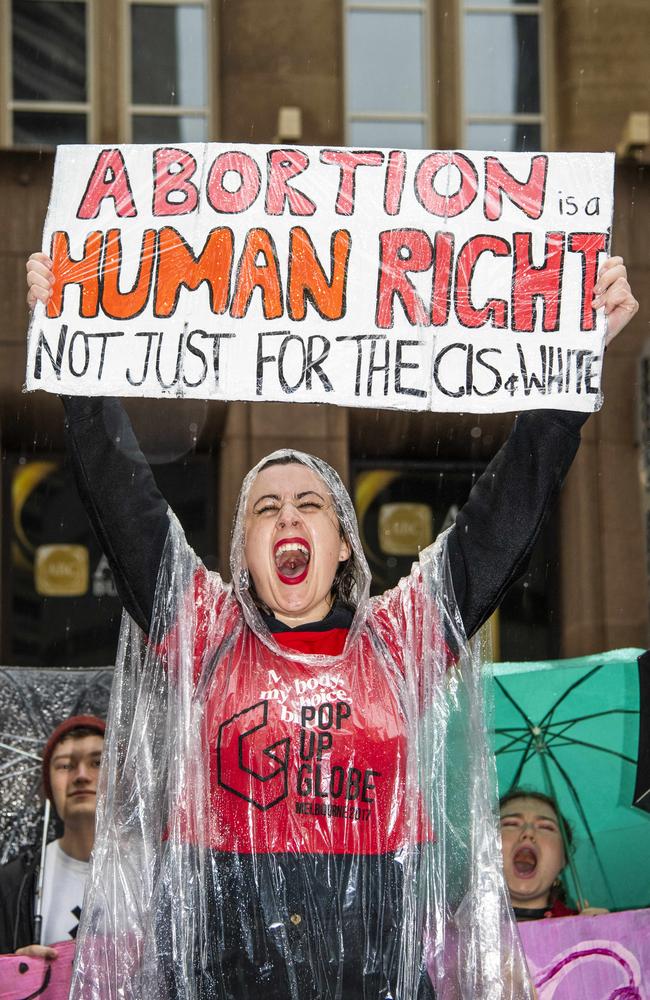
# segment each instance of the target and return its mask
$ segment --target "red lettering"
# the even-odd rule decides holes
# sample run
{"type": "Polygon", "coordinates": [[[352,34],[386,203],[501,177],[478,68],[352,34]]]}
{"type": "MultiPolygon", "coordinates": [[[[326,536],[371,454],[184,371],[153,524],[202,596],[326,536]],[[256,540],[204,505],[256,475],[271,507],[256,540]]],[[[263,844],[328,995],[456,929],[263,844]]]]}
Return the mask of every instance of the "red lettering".
{"type": "Polygon", "coordinates": [[[478,177],[475,167],[467,157],[460,153],[437,152],[429,155],[420,164],[415,175],[415,188],[418,199],[424,208],[429,212],[440,217],[451,218],[460,214],[468,208],[476,198],[478,187],[478,177]],[[435,180],[440,169],[456,166],[460,172],[461,183],[458,191],[452,194],[440,194],[435,188],[435,180]]]}
{"type": "Polygon", "coordinates": [[[81,219],[92,219],[98,216],[102,202],[108,197],[114,200],[116,214],[120,217],[136,217],[137,212],[124,159],[119,149],[107,149],[101,151],[94,166],[76,216],[81,219]]]}
{"type": "Polygon", "coordinates": [[[581,330],[586,332],[595,330],[596,320],[596,313],[591,304],[598,273],[598,258],[600,253],[607,251],[609,239],[608,234],[602,233],[573,233],[569,236],[568,247],[569,252],[582,254],[581,324],[581,330]]]}
{"type": "Polygon", "coordinates": [[[400,150],[394,150],[389,153],[387,166],[384,197],[384,209],[387,214],[393,216],[399,213],[405,180],[406,162],[406,154],[400,150]]]}
{"type": "Polygon", "coordinates": [[[444,326],[448,321],[451,299],[451,284],[454,244],[454,235],[448,232],[436,232],[434,240],[433,277],[431,305],[431,321],[433,326],[444,326]]]}
{"type": "Polygon", "coordinates": [[[539,219],[543,211],[545,196],[545,187],[548,164],[548,157],[544,155],[537,155],[532,158],[528,178],[523,181],[516,180],[496,157],[486,157],[485,166],[485,183],[484,212],[486,219],[493,221],[498,220],[503,212],[502,195],[504,194],[531,219],[539,219]]]}
{"type": "Polygon", "coordinates": [[[306,170],[309,165],[309,158],[303,152],[296,150],[281,150],[271,150],[268,156],[268,177],[265,210],[268,215],[282,215],[288,201],[290,214],[298,216],[310,216],[316,212],[316,204],[302,192],[289,185],[289,180],[306,170]]]}
{"type": "Polygon", "coordinates": [[[252,205],[259,193],[261,185],[261,176],[260,171],[254,159],[241,151],[230,151],[217,156],[209,171],[207,185],[207,194],[208,202],[215,211],[227,214],[237,214],[245,211],[252,205]],[[236,191],[231,191],[224,187],[224,178],[227,173],[239,174],[239,185],[236,191]]]}
{"type": "Polygon", "coordinates": [[[465,327],[474,328],[484,326],[491,320],[494,328],[505,328],[507,324],[507,301],[491,297],[483,307],[475,307],[472,302],[471,287],[473,272],[481,254],[488,252],[500,257],[509,256],[511,252],[510,244],[504,238],[481,234],[469,239],[459,252],[456,267],[455,298],[455,306],[458,319],[465,327]]]}
{"type": "Polygon", "coordinates": [[[544,263],[537,268],[532,262],[532,234],[528,232],[514,233],[513,289],[512,294],[512,330],[518,332],[533,332],[535,323],[535,297],[541,296],[543,303],[543,320],[542,327],[545,332],[555,332],[559,329],[561,284],[565,234],[561,232],[550,232],[546,234],[544,263]]]}
{"type": "Polygon", "coordinates": [[[377,327],[381,329],[392,328],[394,320],[393,301],[395,296],[399,297],[408,319],[412,325],[425,326],[430,325],[430,317],[426,306],[407,275],[411,272],[423,272],[431,267],[433,255],[433,247],[427,234],[422,230],[403,229],[380,232],[380,257],[376,320],[377,327]]]}
{"type": "Polygon", "coordinates": [[[357,152],[346,150],[322,150],[320,156],[321,162],[340,167],[340,182],[335,207],[336,214],[351,215],[354,211],[356,176],[356,170],[358,166],[380,166],[384,159],[383,153],[376,151],[357,152]]]}
{"type": "Polygon", "coordinates": [[[153,215],[158,216],[172,216],[188,214],[195,210],[198,202],[198,191],[190,179],[196,171],[197,165],[195,158],[185,150],[172,148],[161,148],[154,152],[154,176],[153,215]],[[178,196],[172,201],[172,195],[178,196]]]}

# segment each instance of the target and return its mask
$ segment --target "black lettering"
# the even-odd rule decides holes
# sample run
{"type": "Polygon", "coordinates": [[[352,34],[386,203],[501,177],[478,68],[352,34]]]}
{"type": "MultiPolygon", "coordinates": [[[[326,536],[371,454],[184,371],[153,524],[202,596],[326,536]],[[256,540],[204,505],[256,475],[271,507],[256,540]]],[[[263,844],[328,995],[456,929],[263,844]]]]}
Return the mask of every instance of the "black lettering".
{"type": "Polygon", "coordinates": [[[349,703],[341,702],[337,702],[336,709],[336,730],[340,729],[343,721],[351,716],[351,706],[349,703]]]}
{"type": "Polygon", "coordinates": [[[314,741],[315,737],[313,732],[309,732],[303,727],[300,734],[300,746],[299,750],[300,758],[305,761],[310,761],[314,754],[314,741]]]}
{"type": "Polygon", "coordinates": [[[83,377],[87,372],[90,362],[90,353],[88,340],[85,332],[77,329],[70,339],[68,349],[68,366],[71,374],[75,377],[83,377]],[[83,357],[83,364],[81,370],[75,370],[73,363],[74,346],[78,337],[82,337],[84,350],[83,357]]]}
{"type": "Polygon", "coordinates": [[[331,769],[330,786],[330,790],[332,798],[339,798],[343,792],[345,784],[345,773],[343,767],[336,765],[331,769]]]}
{"type": "Polygon", "coordinates": [[[288,334],[282,342],[278,355],[278,374],[280,383],[283,390],[286,394],[293,394],[301,385],[305,376],[307,359],[305,346],[301,336],[294,334],[288,334]],[[300,345],[302,353],[301,371],[297,383],[293,386],[288,383],[284,375],[284,359],[288,346],[291,341],[297,341],[300,345]]]}
{"type": "Polygon", "coordinates": [[[302,764],[298,771],[296,791],[298,795],[307,795],[311,794],[312,789],[311,770],[310,766],[306,764],[302,764]]]}
{"type": "Polygon", "coordinates": [[[301,712],[301,724],[305,729],[311,721],[313,723],[316,717],[316,710],[315,706],[309,705],[303,705],[301,712]]]}
{"type": "Polygon", "coordinates": [[[188,335],[186,344],[188,353],[199,359],[202,364],[203,370],[197,381],[190,382],[183,373],[183,381],[186,386],[192,388],[200,385],[206,380],[208,369],[207,360],[203,350],[194,346],[191,339],[196,335],[204,338],[205,334],[203,330],[193,330],[188,335]]]}
{"type": "Polygon", "coordinates": [[[389,343],[383,340],[384,356],[382,361],[378,363],[375,362],[376,350],[378,344],[377,340],[373,340],[370,349],[370,358],[368,366],[367,385],[367,396],[371,398],[373,390],[373,377],[376,372],[384,372],[383,395],[387,397],[389,389],[389,378],[390,358],[389,343]]]}
{"type": "Polygon", "coordinates": [[[34,379],[41,379],[42,375],[42,355],[43,347],[47,354],[53,367],[57,380],[61,379],[61,368],[68,330],[67,324],[62,324],[57,345],[56,360],[54,357],[42,330],[39,333],[39,337],[36,350],[34,368],[34,379]]]}
{"type": "Polygon", "coordinates": [[[322,785],[322,764],[316,764],[314,771],[314,794],[321,798],[328,798],[328,792],[322,785]]]}
{"type": "Polygon", "coordinates": [[[494,384],[489,390],[481,391],[475,387],[473,392],[477,395],[483,397],[489,396],[495,393],[501,388],[502,380],[500,373],[495,367],[483,359],[485,355],[491,353],[496,353],[501,356],[501,350],[497,348],[481,348],[476,354],[476,364],[490,371],[494,376],[494,384]]]}
{"type": "Polygon", "coordinates": [[[356,801],[359,797],[361,789],[361,784],[362,776],[361,771],[357,768],[351,767],[348,774],[347,791],[346,799],[349,801],[356,801]]]}
{"type": "Polygon", "coordinates": [[[415,340],[398,340],[396,346],[395,375],[395,393],[419,397],[426,397],[426,390],[418,389],[411,387],[403,386],[401,380],[401,375],[402,369],[419,370],[419,363],[402,361],[402,350],[407,347],[414,346],[419,346],[419,342],[415,340]]]}
{"type": "Polygon", "coordinates": [[[437,355],[434,364],[433,378],[437,388],[444,395],[454,398],[459,398],[465,395],[465,387],[460,385],[457,391],[451,390],[443,386],[440,380],[440,367],[442,362],[448,353],[453,350],[458,350],[467,351],[467,345],[460,343],[446,345],[437,355]]]}
{"type": "Polygon", "coordinates": [[[147,343],[144,361],[142,376],[139,380],[133,379],[130,368],[126,370],[126,377],[128,382],[134,386],[141,386],[147,378],[153,338],[160,335],[157,331],[152,332],[136,332],[135,337],[147,337],[147,343]]]}
{"type": "Polygon", "coordinates": [[[321,760],[324,753],[333,747],[333,738],[332,734],[328,732],[322,733],[319,732],[317,742],[316,759],[321,760]]]}
{"type": "Polygon", "coordinates": [[[375,802],[374,797],[370,796],[370,792],[375,791],[376,787],[373,781],[373,777],[380,777],[381,773],[377,771],[369,769],[366,769],[364,773],[361,800],[366,803],[375,802]]]}
{"type": "Polygon", "coordinates": [[[323,386],[327,392],[333,391],[333,387],[328,377],[321,367],[322,363],[326,360],[329,354],[331,345],[329,340],[321,335],[311,335],[308,340],[307,349],[307,361],[305,373],[305,386],[310,391],[312,387],[312,371],[316,373],[321,380],[323,386]],[[320,355],[316,358],[313,358],[314,344],[317,340],[321,341],[322,347],[320,355]]]}

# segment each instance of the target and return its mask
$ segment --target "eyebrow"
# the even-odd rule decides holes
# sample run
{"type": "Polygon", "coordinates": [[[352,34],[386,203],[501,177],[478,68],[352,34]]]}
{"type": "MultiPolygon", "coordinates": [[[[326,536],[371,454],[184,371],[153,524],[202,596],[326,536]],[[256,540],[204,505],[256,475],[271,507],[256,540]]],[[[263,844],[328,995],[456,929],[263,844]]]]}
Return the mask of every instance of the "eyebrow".
{"type": "MultiPolygon", "coordinates": [[[[325,498],[318,491],[309,489],[298,493],[294,495],[294,499],[300,500],[310,495],[315,496],[322,500],[325,498]]],[[[253,506],[255,507],[260,502],[264,500],[273,500],[280,501],[282,497],[278,494],[264,494],[255,500],[253,506]]]]}
{"type": "Polygon", "coordinates": [[[58,754],[54,753],[51,759],[51,763],[55,763],[60,761],[64,761],[74,759],[78,759],[82,757],[101,757],[102,753],[102,750],[96,749],[84,754],[76,754],[72,752],[58,754]]]}
{"type": "MultiPolygon", "coordinates": [[[[549,821],[553,823],[557,826],[559,826],[559,822],[556,818],[543,814],[536,814],[533,819],[549,821]]],[[[520,812],[509,812],[507,813],[502,813],[500,817],[501,820],[507,818],[517,818],[524,819],[524,814],[520,812]]]]}

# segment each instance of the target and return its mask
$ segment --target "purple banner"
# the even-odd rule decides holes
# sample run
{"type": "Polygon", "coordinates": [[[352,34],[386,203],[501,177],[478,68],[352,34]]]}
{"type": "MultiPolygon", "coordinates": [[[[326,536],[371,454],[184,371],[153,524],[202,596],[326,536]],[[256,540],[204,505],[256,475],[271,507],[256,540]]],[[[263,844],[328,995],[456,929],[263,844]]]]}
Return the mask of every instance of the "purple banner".
{"type": "Polygon", "coordinates": [[[646,1000],[650,1000],[650,909],[589,917],[581,916],[522,923],[519,927],[533,982],[540,1000],[646,1000]]]}
{"type": "Polygon", "coordinates": [[[71,940],[53,945],[59,956],[54,960],[16,955],[0,955],[0,1000],[33,1000],[38,997],[44,1000],[67,1000],[70,988],[72,969],[74,958],[75,942],[71,940]]]}

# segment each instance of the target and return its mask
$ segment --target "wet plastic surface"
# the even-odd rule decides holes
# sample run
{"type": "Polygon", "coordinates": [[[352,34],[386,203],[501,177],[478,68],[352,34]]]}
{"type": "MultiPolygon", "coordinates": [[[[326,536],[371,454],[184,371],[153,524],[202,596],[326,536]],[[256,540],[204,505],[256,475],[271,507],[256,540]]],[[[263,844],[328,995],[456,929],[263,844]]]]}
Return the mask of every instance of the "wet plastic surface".
{"type": "Polygon", "coordinates": [[[319,460],[298,454],[326,483],[325,493],[353,552],[355,614],[342,655],[302,654],[280,645],[251,594],[244,552],[248,495],[258,470],[245,479],[232,538],[233,588],[205,569],[188,546],[173,516],[159,577],[151,633],[148,639],[125,616],[109,721],[92,876],[85,903],[71,996],[77,1000],[231,1000],[260,996],[296,1000],[401,1000],[530,997],[524,960],[508,906],[492,805],[493,761],[486,745],[479,656],[466,642],[452,595],[444,538],[422,553],[410,576],[380,598],[368,599],[368,571],[349,498],[335,473],[319,460]]]}

